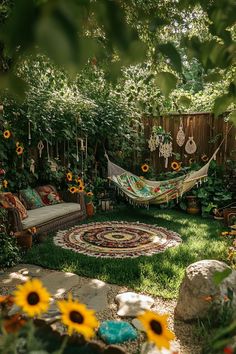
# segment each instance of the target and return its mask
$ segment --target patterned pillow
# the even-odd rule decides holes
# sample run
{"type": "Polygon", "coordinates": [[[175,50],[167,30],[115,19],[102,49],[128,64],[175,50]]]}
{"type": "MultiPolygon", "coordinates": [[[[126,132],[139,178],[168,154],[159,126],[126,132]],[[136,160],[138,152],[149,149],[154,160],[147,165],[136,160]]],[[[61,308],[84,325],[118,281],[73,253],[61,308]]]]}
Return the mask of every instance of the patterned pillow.
{"type": "Polygon", "coordinates": [[[42,200],[45,205],[53,205],[61,203],[63,201],[58,193],[54,187],[50,185],[45,185],[47,186],[42,186],[37,188],[37,191],[40,196],[42,200]]]}
{"type": "Polygon", "coordinates": [[[3,208],[9,208],[13,207],[11,203],[10,202],[8,197],[13,194],[9,192],[5,192],[7,193],[0,193],[0,203],[3,208]]]}
{"type": "Polygon", "coordinates": [[[0,202],[4,208],[9,208],[13,207],[17,209],[19,212],[21,220],[23,220],[28,217],[28,214],[26,209],[17,196],[13,195],[13,194],[9,192],[7,193],[2,193],[0,197],[0,202]]]}
{"type": "Polygon", "coordinates": [[[30,210],[45,206],[39,195],[35,189],[31,189],[29,186],[28,188],[20,191],[20,195],[23,199],[27,209],[30,210]]]}

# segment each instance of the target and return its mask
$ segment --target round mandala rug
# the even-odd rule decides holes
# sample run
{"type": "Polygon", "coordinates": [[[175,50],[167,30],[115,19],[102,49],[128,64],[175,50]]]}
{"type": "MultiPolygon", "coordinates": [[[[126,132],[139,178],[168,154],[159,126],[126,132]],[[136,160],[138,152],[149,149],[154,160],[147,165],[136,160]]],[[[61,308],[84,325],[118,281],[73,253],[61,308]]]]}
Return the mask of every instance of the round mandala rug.
{"type": "Polygon", "coordinates": [[[122,222],[112,221],[110,222],[100,222],[85,224],[73,227],[72,229],[58,232],[54,238],[54,243],[59,246],[76,252],[95,257],[114,258],[125,258],[151,255],[162,252],[169,247],[173,247],[182,242],[180,236],[176,233],[161,227],[140,223],[122,222]]]}

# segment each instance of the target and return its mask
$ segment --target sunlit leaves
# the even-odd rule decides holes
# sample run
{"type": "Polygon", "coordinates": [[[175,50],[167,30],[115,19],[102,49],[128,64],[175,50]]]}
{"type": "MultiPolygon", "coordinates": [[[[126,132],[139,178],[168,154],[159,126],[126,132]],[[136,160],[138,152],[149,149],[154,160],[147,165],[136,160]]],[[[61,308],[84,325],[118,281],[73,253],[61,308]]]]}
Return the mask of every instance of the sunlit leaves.
{"type": "Polygon", "coordinates": [[[189,107],[191,103],[191,99],[186,96],[181,96],[178,101],[178,105],[183,106],[187,108],[189,107]]]}
{"type": "Polygon", "coordinates": [[[216,98],[213,111],[214,111],[215,115],[218,116],[226,111],[229,107],[232,102],[233,104],[233,97],[228,94],[226,94],[222,96],[216,98]]]}
{"type": "Polygon", "coordinates": [[[171,91],[176,87],[177,82],[177,78],[172,73],[168,72],[161,72],[156,75],[156,83],[157,85],[165,96],[168,96],[171,91]]]}
{"type": "Polygon", "coordinates": [[[229,115],[229,120],[233,122],[233,123],[236,127],[236,110],[232,111],[229,115]]]}
{"type": "Polygon", "coordinates": [[[169,59],[171,64],[173,67],[177,72],[181,72],[182,70],[182,63],[181,58],[179,53],[173,44],[169,42],[170,43],[162,44],[158,45],[157,48],[161,53],[169,59]]]}

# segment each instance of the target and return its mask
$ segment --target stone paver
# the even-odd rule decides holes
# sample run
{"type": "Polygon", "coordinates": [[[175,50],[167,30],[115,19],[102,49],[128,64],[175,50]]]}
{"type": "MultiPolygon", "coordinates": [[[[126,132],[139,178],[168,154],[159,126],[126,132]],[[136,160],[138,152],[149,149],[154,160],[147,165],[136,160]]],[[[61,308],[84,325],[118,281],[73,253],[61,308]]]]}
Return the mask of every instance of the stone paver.
{"type": "Polygon", "coordinates": [[[72,293],[73,293],[73,296],[86,305],[88,308],[93,309],[96,311],[102,311],[108,308],[108,305],[107,294],[109,290],[109,286],[104,282],[96,279],[92,279],[87,282],[87,284],[78,289],[74,289],[72,293]]]}
{"type": "Polygon", "coordinates": [[[68,292],[76,285],[78,284],[79,280],[79,276],[75,274],[72,273],[55,271],[51,273],[44,275],[41,279],[44,285],[53,296],[55,298],[61,298],[68,292]]]}

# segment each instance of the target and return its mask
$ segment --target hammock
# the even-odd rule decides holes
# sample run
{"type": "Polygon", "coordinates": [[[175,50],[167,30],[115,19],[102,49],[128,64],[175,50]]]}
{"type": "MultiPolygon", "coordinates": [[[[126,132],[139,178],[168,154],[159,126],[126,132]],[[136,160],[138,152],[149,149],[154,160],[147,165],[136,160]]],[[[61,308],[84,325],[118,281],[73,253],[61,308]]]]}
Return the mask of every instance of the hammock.
{"type": "Polygon", "coordinates": [[[115,183],[120,194],[124,195],[131,204],[147,206],[150,204],[162,204],[174,199],[177,199],[198,184],[207,179],[209,166],[211,162],[215,158],[220,146],[219,146],[207,163],[203,167],[196,171],[191,172],[186,175],[163,181],[151,181],[135,175],[127,171],[110,161],[106,152],[105,155],[108,161],[108,178],[115,183]]]}

